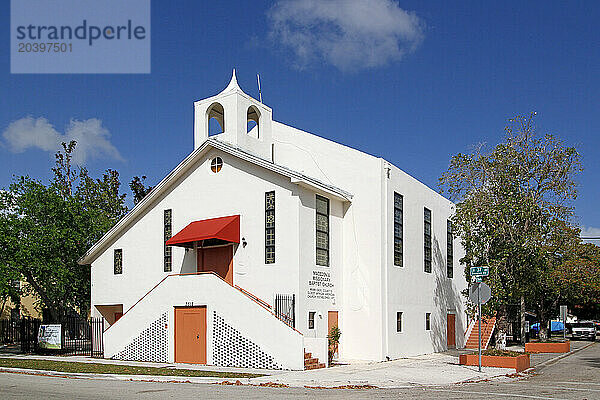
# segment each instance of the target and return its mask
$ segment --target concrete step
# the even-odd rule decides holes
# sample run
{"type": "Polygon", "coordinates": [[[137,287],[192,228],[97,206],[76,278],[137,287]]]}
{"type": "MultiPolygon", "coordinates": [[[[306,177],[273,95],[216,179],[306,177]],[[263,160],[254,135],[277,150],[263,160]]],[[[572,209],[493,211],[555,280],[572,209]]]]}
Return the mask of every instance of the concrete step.
{"type": "Polygon", "coordinates": [[[319,362],[318,358],[313,357],[311,353],[305,352],[304,355],[304,369],[307,370],[317,369],[321,368],[325,368],[325,364],[319,362]]]}
{"type": "Polygon", "coordinates": [[[304,362],[305,366],[307,365],[318,364],[319,362],[318,358],[312,358],[308,359],[305,359],[304,362]]]}

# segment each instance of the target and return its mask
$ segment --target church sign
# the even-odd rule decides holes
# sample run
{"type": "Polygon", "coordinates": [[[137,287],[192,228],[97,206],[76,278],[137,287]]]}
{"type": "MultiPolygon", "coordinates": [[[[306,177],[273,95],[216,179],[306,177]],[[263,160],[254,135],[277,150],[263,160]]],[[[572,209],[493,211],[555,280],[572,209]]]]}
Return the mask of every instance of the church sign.
{"type": "Polygon", "coordinates": [[[308,299],[335,299],[334,286],[331,279],[331,273],[326,271],[312,270],[312,275],[308,283],[308,291],[307,295],[308,299]]]}

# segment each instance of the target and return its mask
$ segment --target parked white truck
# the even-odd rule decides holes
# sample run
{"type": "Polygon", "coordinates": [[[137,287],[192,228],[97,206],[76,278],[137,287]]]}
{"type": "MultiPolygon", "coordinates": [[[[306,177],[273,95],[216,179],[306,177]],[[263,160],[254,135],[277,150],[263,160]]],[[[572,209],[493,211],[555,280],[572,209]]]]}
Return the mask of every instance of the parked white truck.
{"type": "Polygon", "coordinates": [[[587,339],[595,342],[596,336],[596,331],[595,324],[591,321],[582,321],[572,324],[572,339],[587,339]]]}

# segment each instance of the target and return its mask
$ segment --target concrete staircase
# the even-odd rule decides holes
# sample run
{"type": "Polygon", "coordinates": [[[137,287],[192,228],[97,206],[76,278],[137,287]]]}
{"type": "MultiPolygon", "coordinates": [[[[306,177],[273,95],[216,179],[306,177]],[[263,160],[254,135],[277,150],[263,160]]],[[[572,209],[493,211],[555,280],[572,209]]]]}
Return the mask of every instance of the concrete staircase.
{"type": "MultiPolygon", "coordinates": [[[[492,335],[495,328],[496,320],[495,316],[494,318],[482,319],[481,324],[482,338],[481,342],[482,346],[482,350],[487,349],[492,335]]],[[[466,342],[465,348],[470,349],[478,349],[478,321],[474,320],[469,328],[468,332],[470,332],[466,342]]]]}
{"type": "Polygon", "coordinates": [[[314,358],[312,357],[312,353],[307,353],[305,350],[304,357],[304,369],[307,370],[325,368],[325,364],[323,363],[319,363],[319,362],[318,358],[314,358]]]}

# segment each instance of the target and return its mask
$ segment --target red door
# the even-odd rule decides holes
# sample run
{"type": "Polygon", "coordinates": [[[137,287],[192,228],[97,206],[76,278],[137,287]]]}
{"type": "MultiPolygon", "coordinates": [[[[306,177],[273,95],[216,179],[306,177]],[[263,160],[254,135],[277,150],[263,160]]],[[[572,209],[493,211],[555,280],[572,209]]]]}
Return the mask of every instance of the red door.
{"type": "Polygon", "coordinates": [[[455,333],[455,314],[447,314],[447,344],[448,348],[455,348],[456,346],[455,333]]]}
{"type": "Polygon", "coordinates": [[[206,364],[206,306],[200,307],[175,307],[175,362],[184,363],[206,364]]]}
{"type": "Polygon", "coordinates": [[[197,272],[215,272],[229,284],[233,286],[233,246],[229,245],[225,246],[204,248],[198,248],[197,272]]]}

